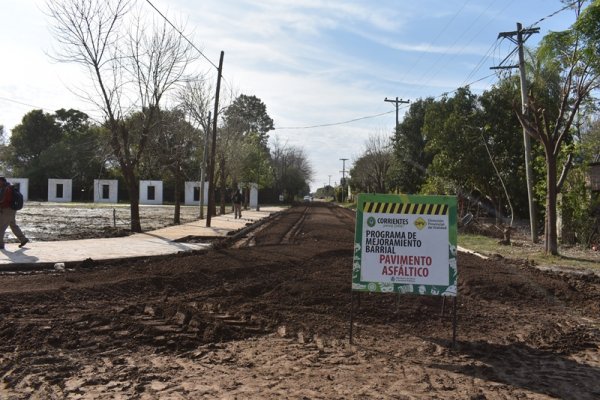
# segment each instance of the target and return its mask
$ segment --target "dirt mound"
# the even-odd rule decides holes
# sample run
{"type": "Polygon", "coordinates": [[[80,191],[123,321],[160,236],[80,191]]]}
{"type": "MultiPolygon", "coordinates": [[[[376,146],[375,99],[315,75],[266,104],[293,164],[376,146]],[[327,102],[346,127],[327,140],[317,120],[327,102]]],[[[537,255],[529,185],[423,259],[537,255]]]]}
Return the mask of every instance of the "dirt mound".
{"type": "Polygon", "coordinates": [[[597,386],[600,375],[600,281],[591,276],[543,272],[524,263],[499,258],[486,260],[462,252],[458,258],[459,294],[457,298],[458,342],[452,350],[452,302],[436,297],[362,293],[354,317],[354,345],[348,344],[354,212],[317,202],[299,205],[275,217],[235,243],[199,254],[123,262],[99,263],[61,273],[12,274],[0,276],[0,355],[1,397],[6,398],[165,398],[468,398],[591,399],[600,396],[597,386]]]}

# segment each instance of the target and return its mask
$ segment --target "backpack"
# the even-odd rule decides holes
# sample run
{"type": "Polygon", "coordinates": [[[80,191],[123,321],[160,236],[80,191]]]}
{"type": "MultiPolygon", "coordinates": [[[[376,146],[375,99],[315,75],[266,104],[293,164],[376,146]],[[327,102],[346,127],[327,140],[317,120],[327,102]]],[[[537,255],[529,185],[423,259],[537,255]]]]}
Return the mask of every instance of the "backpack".
{"type": "Polygon", "coordinates": [[[24,201],[23,196],[20,192],[16,187],[12,186],[12,199],[10,203],[10,208],[14,210],[21,210],[23,207],[24,201]]]}

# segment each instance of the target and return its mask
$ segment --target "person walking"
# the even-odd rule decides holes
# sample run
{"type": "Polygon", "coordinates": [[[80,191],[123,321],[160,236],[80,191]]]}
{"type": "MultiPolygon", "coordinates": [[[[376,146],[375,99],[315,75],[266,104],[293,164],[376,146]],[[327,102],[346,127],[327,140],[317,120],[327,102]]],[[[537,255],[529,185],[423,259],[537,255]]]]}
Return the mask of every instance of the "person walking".
{"type": "Polygon", "coordinates": [[[234,193],[232,197],[232,201],[234,206],[234,219],[241,218],[242,216],[241,211],[242,207],[243,197],[239,189],[237,189],[235,193],[234,193]]]}
{"type": "Polygon", "coordinates": [[[26,245],[29,241],[22,232],[18,225],[16,223],[16,211],[11,206],[13,198],[14,187],[8,183],[5,177],[0,177],[0,249],[4,249],[4,236],[7,228],[10,226],[11,230],[20,242],[19,247],[20,248],[26,245]]]}

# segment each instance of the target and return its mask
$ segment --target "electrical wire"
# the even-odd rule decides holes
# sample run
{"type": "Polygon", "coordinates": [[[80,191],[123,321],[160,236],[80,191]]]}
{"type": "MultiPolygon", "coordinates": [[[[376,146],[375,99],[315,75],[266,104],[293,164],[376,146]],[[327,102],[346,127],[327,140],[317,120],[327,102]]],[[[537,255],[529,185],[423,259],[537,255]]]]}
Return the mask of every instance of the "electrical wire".
{"type": "MultiPolygon", "coordinates": [[[[337,122],[320,124],[307,126],[285,127],[274,127],[274,130],[293,130],[310,129],[335,126],[344,125],[362,120],[370,119],[394,113],[395,109],[387,112],[359,117],[348,120],[337,122]]],[[[170,26],[178,32],[180,36],[184,39],[204,58],[214,67],[217,69],[219,68],[201,51],[161,12],[154,6],[150,0],[145,0],[170,26]]],[[[469,74],[465,80],[466,81],[479,70],[484,63],[490,56],[493,51],[498,48],[499,42],[497,38],[496,40],[490,47],[486,53],[475,67],[469,74]]],[[[535,26],[569,8],[578,3],[578,0],[573,2],[541,19],[530,25],[535,26]]],[[[0,96],[0,99],[11,102],[31,107],[48,111],[47,109],[0,96]]],[[[497,74],[493,73],[484,77],[463,85],[460,87],[468,86],[486,79],[497,74]]],[[[459,89],[457,88],[449,92],[445,92],[435,98],[440,98],[450,93],[456,92],[459,89]]],[[[453,20],[470,0],[467,0],[458,12],[454,15],[453,20]]],[[[399,107],[399,109],[406,109],[408,105],[399,107]]],[[[448,23],[443,29],[442,32],[447,28],[448,23]]],[[[492,2],[488,8],[494,3],[492,2]]],[[[478,18],[484,13],[482,12],[478,18]]]]}
{"type": "Polygon", "coordinates": [[[180,36],[190,44],[199,54],[211,64],[214,68],[218,70],[218,66],[213,63],[201,50],[197,48],[195,44],[184,35],[183,32],[178,29],[162,12],[158,10],[150,0],[146,0],[147,3],[166,21],[174,30],[178,32],[180,36]]]}

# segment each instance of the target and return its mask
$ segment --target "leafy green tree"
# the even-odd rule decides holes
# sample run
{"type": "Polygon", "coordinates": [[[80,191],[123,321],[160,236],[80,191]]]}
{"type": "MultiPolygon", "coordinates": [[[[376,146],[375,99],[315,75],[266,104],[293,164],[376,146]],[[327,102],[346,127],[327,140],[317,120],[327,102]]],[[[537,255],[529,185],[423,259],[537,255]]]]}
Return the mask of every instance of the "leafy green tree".
{"type": "Polygon", "coordinates": [[[174,198],[175,202],[173,222],[179,225],[180,219],[181,195],[183,191],[183,185],[185,178],[190,176],[197,177],[192,171],[199,171],[199,149],[203,148],[202,137],[198,131],[185,120],[185,113],[179,109],[161,111],[159,123],[152,128],[156,131],[152,133],[148,148],[147,156],[142,164],[146,166],[146,170],[164,177],[168,176],[174,185],[174,198]]]}
{"type": "Polygon", "coordinates": [[[218,176],[221,205],[221,213],[225,213],[225,203],[229,202],[227,189],[229,184],[233,187],[239,183],[242,178],[247,178],[251,181],[266,175],[267,170],[264,165],[269,153],[268,144],[268,132],[273,129],[273,121],[269,115],[263,102],[255,96],[250,96],[242,94],[235,99],[226,109],[223,114],[223,127],[219,130],[217,139],[216,172],[218,176]],[[259,172],[264,168],[264,172],[259,172]]]}
{"type": "Polygon", "coordinates": [[[8,176],[12,175],[12,170],[7,162],[10,152],[9,154],[8,138],[6,137],[6,133],[3,125],[0,125],[0,171],[4,171],[4,175],[8,176]]]}
{"type": "Polygon", "coordinates": [[[534,86],[528,95],[529,103],[528,112],[524,114],[518,109],[515,110],[524,130],[542,145],[546,162],[546,198],[545,251],[554,255],[558,255],[557,214],[557,199],[572,162],[572,152],[566,158],[560,176],[558,172],[560,159],[573,134],[572,127],[581,106],[600,85],[600,58],[598,53],[600,22],[599,2],[595,1],[579,16],[585,1],[579,1],[572,4],[579,18],[570,29],[560,32],[552,32],[544,37],[536,55],[541,65],[545,66],[544,70],[552,72],[556,79],[546,80],[543,85],[534,86]],[[543,101],[549,98],[554,98],[553,108],[549,108],[543,101]],[[547,95],[554,92],[555,96],[547,95]]]}
{"type": "MultiPolygon", "coordinates": [[[[428,178],[422,190],[427,193],[436,192],[457,194],[462,200],[472,201],[487,208],[487,212],[498,217],[510,212],[509,207],[505,207],[506,191],[497,171],[496,160],[501,152],[494,148],[502,135],[501,130],[485,124],[485,116],[478,97],[470,92],[469,88],[459,88],[453,97],[444,97],[441,101],[434,102],[427,107],[423,132],[427,140],[426,151],[434,157],[428,169],[428,178]]],[[[505,175],[512,172],[505,170],[505,175]]]]}
{"type": "Polygon", "coordinates": [[[7,163],[12,166],[13,173],[20,176],[29,177],[29,189],[31,198],[43,199],[47,194],[47,180],[55,172],[60,173],[60,171],[51,171],[45,160],[48,154],[52,154],[51,148],[58,144],[62,140],[63,134],[53,114],[45,113],[41,110],[32,110],[23,117],[21,123],[13,128],[10,140],[7,163]]]}
{"type": "Polygon", "coordinates": [[[468,88],[459,88],[453,97],[445,97],[431,104],[427,107],[423,129],[423,135],[427,138],[426,151],[434,156],[428,170],[429,176],[427,180],[431,181],[433,177],[440,177],[452,183],[458,192],[465,189],[473,189],[479,185],[481,174],[488,166],[485,156],[485,149],[481,137],[481,114],[478,108],[477,96],[471,93],[468,88]]]}
{"type": "Polygon", "coordinates": [[[102,128],[91,126],[87,115],[81,111],[60,109],[53,114],[45,113],[41,110],[34,110],[24,116],[21,123],[14,128],[4,159],[14,174],[30,178],[30,193],[33,198],[44,199],[47,195],[47,179],[52,178],[68,178],[73,179],[74,199],[83,200],[92,200],[93,179],[104,174],[108,160],[107,137],[102,134],[102,128]]]}
{"type": "Polygon", "coordinates": [[[261,142],[261,136],[257,133],[251,133],[245,137],[240,154],[243,158],[238,160],[237,167],[241,167],[234,175],[234,185],[240,180],[243,182],[254,182],[259,189],[273,184],[273,174],[271,158],[269,151],[265,149],[261,142]]]}
{"type": "Polygon", "coordinates": [[[494,188],[491,196],[497,198],[499,203],[505,204],[501,208],[507,211],[510,206],[515,216],[528,218],[528,201],[525,178],[523,147],[522,129],[518,120],[512,109],[514,104],[520,102],[520,89],[517,75],[501,80],[490,89],[484,92],[479,98],[482,111],[482,135],[491,156],[490,163],[495,164],[490,166],[498,170],[498,174],[490,175],[490,187],[494,188]],[[502,189],[503,184],[506,188],[506,194],[502,189]]]}
{"type": "Polygon", "coordinates": [[[244,136],[250,133],[258,134],[259,142],[264,148],[267,148],[268,134],[274,127],[272,118],[268,114],[266,106],[260,99],[255,96],[250,96],[242,94],[236,98],[233,102],[224,112],[224,118],[226,126],[240,133],[244,136]]]}
{"type": "Polygon", "coordinates": [[[394,159],[390,172],[390,184],[398,191],[404,193],[418,193],[427,177],[427,169],[431,161],[431,157],[426,151],[426,139],[423,134],[423,128],[425,121],[425,115],[428,107],[435,103],[431,97],[427,99],[419,99],[411,104],[407,112],[394,135],[392,139],[393,143],[394,159]]]}

